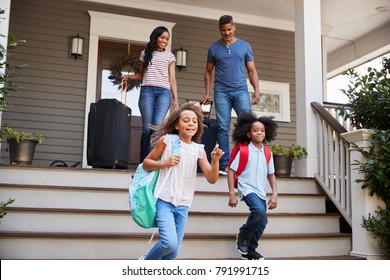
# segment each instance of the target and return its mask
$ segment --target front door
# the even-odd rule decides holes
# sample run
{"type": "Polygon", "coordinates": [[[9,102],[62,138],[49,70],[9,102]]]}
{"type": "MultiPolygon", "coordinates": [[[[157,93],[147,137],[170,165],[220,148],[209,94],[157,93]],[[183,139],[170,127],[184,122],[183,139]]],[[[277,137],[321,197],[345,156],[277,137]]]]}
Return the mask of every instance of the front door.
{"type": "MultiPolygon", "coordinates": [[[[129,168],[134,169],[139,164],[140,144],[142,125],[140,112],[138,107],[139,89],[134,89],[126,93],[121,93],[121,91],[116,84],[115,86],[112,81],[108,78],[111,73],[110,66],[115,59],[127,54],[133,54],[138,58],[140,53],[145,47],[146,45],[121,43],[104,41],[99,41],[98,56],[97,84],[96,101],[106,98],[113,98],[117,99],[131,108],[132,112],[130,133],[129,152],[128,158],[129,162],[129,168]]],[[[124,72],[123,72],[123,74],[129,74],[124,72]]]]}

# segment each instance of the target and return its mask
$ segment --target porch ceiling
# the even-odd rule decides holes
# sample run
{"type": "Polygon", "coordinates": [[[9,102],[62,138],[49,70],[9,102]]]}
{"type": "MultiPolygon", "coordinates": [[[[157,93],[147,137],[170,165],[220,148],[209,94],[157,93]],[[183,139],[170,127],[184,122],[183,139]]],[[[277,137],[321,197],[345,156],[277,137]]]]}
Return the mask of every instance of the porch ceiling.
{"type": "MultiPolygon", "coordinates": [[[[390,0],[321,0],[322,24],[322,34],[326,39],[326,51],[328,58],[328,71],[334,71],[340,66],[332,64],[329,59],[340,60],[341,55],[349,57],[342,62],[345,64],[350,63],[354,60],[356,65],[376,56],[390,51],[390,0]],[[374,46],[374,51],[365,45],[360,47],[366,53],[360,52],[357,46],[360,42],[374,46]],[[354,53],[348,55],[342,54],[348,49],[349,53],[354,53]]],[[[142,9],[216,20],[223,14],[229,14],[233,15],[237,23],[293,31],[294,27],[294,0],[278,0],[274,1],[264,0],[191,0],[111,0],[110,4],[142,9]]],[[[83,0],[94,2],[106,3],[106,0],[83,0]]]]}

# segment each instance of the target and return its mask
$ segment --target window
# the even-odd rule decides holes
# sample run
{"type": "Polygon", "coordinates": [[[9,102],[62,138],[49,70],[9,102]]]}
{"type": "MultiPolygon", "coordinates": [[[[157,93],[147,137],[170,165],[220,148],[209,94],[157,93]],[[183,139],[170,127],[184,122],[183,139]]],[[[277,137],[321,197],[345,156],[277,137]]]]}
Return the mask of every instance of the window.
{"type": "MultiPolygon", "coordinates": [[[[283,83],[268,81],[259,80],[260,88],[260,101],[257,105],[252,105],[253,112],[260,116],[274,116],[276,121],[286,122],[290,122],[290,111],[289,88],[289,83],[283,83]]],[[[247,80],[249,93],[252,97],[254,91],[248,79],[247,80]]]]}

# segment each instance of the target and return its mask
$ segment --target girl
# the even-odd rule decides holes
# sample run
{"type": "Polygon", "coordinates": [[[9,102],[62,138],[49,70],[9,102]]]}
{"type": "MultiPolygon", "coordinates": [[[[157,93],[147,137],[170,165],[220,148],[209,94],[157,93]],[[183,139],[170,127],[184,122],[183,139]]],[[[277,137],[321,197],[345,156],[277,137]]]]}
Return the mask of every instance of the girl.
{"type": "Polygon", "coordinates": [[[190,103],[186,103],[178,110],[174,111],[160,127],[160,134],[164,135],[157,141],[155,146],[143,162],[144,169],[149,170],[161,169],[160,173],[155,189],[155,193],[160,193],[158,199],[156,207],[156,220],[160,236],[160,240],[143,259],[149,260],[169,260],[176,259],[184,236],[188,217],[188,210],[191,205],[193,199],[196,181],[197,167],[198,163],[209,183],[213,184],[217,181],[219,174],[219,160],[224,152],[216,146],[211,153],[211,166],[208,161],[203,145],[199,144],[203,131],[203,118],[202,113],[199,107],[190,103]],[[179,155],[172,152],[171,138],[166,134],[178,134],[180,141],[180,150],[179,155]],[[172,168],[168,178],[166,185],[161,185],[165,177],[169,168],[172,168]]]}
{"type": "MultiPolygon", "coordinates": [[[[237,184],[240,199],[244,201],[249,208],[250,212],[246,222],[239,230],[237,237],[237,249],[242,255],[243,259],[253,260],[264,259],[262,255],[255,250],[258,246],[258,242],[262,235],[267,224],[266,186],[268,178],[272,191],[272,195],[268,202],[268,209],[273,209],[277,207],[277,196],[278,196],[272,156],[272,153],[268,164],[265,156],[263,142],[268,141],[272,141],[276,135],[277,123],[270,117],[261,117],[257,118],[253,113],[247,112],[238,118],[232,135],[233,141],[237,144],[243,144],[248,145],[248,160],[245,168],[238,177],[237,184]]],[[[240,162],[240,152],[238,152],[235,157],[229,160],[230,163],[228,172],[229,206],[236,207],[238,202],[234,189],[234,177],[240,162]]]]}
{"type": "Polygon", "coordinates": [[[171,104],[171,93],[173,98],[173,108],[178,110],[178,104],[177,87],[175,75],[175,56],[170,52],[164,51],[169,42],[170,36],[167,28],[163,26],[159,26],[153,30],[150,36],[150,40],[145,50],[141,51],[140,58],[141,63],[140,68],[140,72],[133,75],[123,75],[122,78],[129,79],[142,80],[140,92],[140,96],[138,105],[141,113],[142,121],[142,134],[141,139],[140,162],[142,162],[149,152],[150,148],[150,139],[153,132],[151,126],[159,125],[163,122],[171,104]]]}

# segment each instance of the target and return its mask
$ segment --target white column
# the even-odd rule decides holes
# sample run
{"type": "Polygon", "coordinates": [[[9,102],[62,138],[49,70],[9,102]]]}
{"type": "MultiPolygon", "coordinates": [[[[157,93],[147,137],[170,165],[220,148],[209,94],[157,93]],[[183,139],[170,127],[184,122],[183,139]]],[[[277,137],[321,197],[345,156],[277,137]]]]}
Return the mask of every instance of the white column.
{"type": "MultiPolygon", "coordinates": [[[[3,36],[0,36],[0,44],[6,48],[8,43],[9,23],[9,19],[11,6],[11,0],[2,0],[1,3],[1,8],[6,11],[0,17],[0,34],[3,36]]],[[[0,126],[1,128],[2,120],[2,113],[0,110],[0,126]]],[[[3,74],[5,73],[5,69],[4,67],[0,69],[0,73],[3,74]]],[[[4,86],[4,84],[0,84],[0,88],[4,86]]],[[[1,142],[0,144],[0,150],[1,148],[1,142]]],[[[0,159],[1,157],[1,152],[0,154],[0,159]]],[[[6,61],[6,56],[5,59],[6,61]]]]}
{"type": "Polygon", "coordinates": [[[318,156],[317,143],[316,139],[318,135],[315,116],[311,108],[310,103],[314,101],[318,102],[322,104],[323,98],[322,92],[323,88],[321,33],[321,17],[320,0],[295,0],[295,48],[296,92],[296,122],[297,144],[307,148],[308,153],[308,157],[297,162],[296,167],[296,176],[313,177],[318,170],[318,156]]]}
{"type": "MultiPolygon", "coordinates": [[[[351,182],[352,186],[351,190],[352,212],[352,248],[351,255],[361,257],[368,259],[383,259],[383,254],[378,247],[377,242],[373,237],[372,234],[362,227],[363,217],[367,218],[370,213],[375,216],[375,211],[378,210],[378,206],[384,209],[386,204],[375,196],[371,197],[368,190],[361,188],[362,183],[356,183],[356,179],[364,179],[364,175],[357,170],[355,165],[350,166],[351,182]]],[[[369,149],[370,145],[370,136],[372,131],[365,129],[351,132],[343,133],[341,136],[351,143],[356,143],[360,148],[369,149]]],[[[360,152],[353,148],[350,149],[350,162],[353,163],[357,161],[360,162],[365,162],[365,158],[360,152]]]]}

